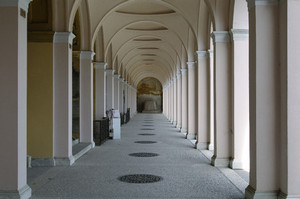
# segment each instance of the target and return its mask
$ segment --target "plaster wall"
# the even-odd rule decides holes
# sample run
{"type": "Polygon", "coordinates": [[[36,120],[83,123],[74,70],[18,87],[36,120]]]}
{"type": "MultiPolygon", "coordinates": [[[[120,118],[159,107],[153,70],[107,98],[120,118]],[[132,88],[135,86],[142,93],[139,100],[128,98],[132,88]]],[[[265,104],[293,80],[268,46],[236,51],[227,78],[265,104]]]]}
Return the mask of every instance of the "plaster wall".
{"type": "Polygon", "coordinates": [[[28,146],[27,144],[28,155],[35,157],[52,157],[53,155],[53,94],[53,43],[35,43],[31,42],[33,43],[28,43],[28,79],[27,84],[28,88],[27,99],[27,132],[28,146]]]}

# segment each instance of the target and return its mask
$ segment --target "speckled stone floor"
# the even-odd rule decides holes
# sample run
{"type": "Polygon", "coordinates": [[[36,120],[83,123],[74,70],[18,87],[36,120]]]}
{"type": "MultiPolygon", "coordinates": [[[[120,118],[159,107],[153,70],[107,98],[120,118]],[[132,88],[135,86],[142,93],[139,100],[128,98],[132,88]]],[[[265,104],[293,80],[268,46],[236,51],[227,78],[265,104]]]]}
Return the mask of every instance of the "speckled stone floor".
{"type": "Polygon", "coordinates": [[[121,140],[109,140],[102,145],[93,149],[76,161],[74,165],[67,167],[52,167],[28,168],[28,183],[32,190],[32,199],[52,199],[56,198],[67,199],[110,199],[114,198],[119,199],[165,198],[180,199],[190,198],[209,199],[240,199],[244,198],[244,189],[247,183],[235,172],[229,169],[219,169],[211,166],[209,160],[203,153],[198,150],[194,149],[192,143],[184,138],[184,135],[178,132],[167,120],[162,114],[138,114],[127,124],[122,127],[121,140]],[[139,184],[122,182],[117,179],[121,176],[131,174],[149,174],[163,177],[161,181],[153,183],[147,183],[139,184]],[[129,156],[133,153],[155,153],[160,156],[146,157],[139,157],[129,156]],[[142,144],[135,141],[155,141],[155,143],[142,144]]]}

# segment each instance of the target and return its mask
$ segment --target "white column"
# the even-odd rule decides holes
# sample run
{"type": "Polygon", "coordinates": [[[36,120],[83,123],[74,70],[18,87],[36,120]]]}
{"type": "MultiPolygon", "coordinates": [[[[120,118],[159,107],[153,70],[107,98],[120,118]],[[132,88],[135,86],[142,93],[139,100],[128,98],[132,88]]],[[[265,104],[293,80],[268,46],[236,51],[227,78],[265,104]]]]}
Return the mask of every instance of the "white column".
{"type": "Polygon", "coordinates": [[[249,118],[249,35],[248,30],[231,30],[232,47],[233,63],[232,61],[233,67],[233,122],[232,151],[232,158],[230,162],[230,167],[234,169],[244,169],[249,170],[249,118]]]}
{"type": "Polygon", "coordinates": [[[181,99],[181,73],[178,73],[177,76],[177,126],[176,126],[179,130],[181,127],[182,122],[181,119],[181,115],[182,109],[181,111],[182,106],[181,99]]]}
{"type": "Polygon", "coordinates": [[[170,104],[170,122],[173,123],[174,119],[173,115],[174,109],[174,93],[173,84],[173,80],[171,80],[170,83],[169,92],[170,90],[170,102],[169,100],[170,104]]]}
{"type": "Polygon", "coordinates": [[[119,81],[120,75],[115,74],[114,77],[114,109],[119,110],[121,109],[119,109],[120,101],[120,89],[119,91],[120,87],[120,79],[119,81]]]}
{"type": "Polygon", "coordinates": [[[299,62],[300,64],[300,58],[299,54],[300,50],[300,45],[299,30],[300,32],[299,14],[300,6],[299,1],[283,1],[280,5],[280,36],[281,44],[280,48],[281,68],[281,84],[283,92],[281,94],[281,101],[282,105],[281,114],[281,168],[280,170],[281,174],[279,199],[285,199],[289,198],[298,199],[300,198],[300,192],[299,188],[300,182],[300,171],[299,173],[300,157],[299,153],[300,149],[300,136],[299,131],[300,127],[299,123],[300,113],[300,81],[299,77],[300,73],[299,62]]]}
{"type": "Polygon", "coordinates": [[[177,84],[176,77],[174,77],[173,80],[173,97],[174,95],[173,100],[173,125],[176,126],[177,124],[177,84]]]}
{"type": "Polygon", "coordinates": [[[126,114],[127,113],[128,103],[128,82],[126,81],[124,81],[124,86],[125,96],[125,100],[124,113],[126,114]]]}
{"type": "Polygon", "coordinates": [[[208,149],[209,140],[210,132],[210,107],[209,109],[210,101],[210,94],[209,85],[210,77],[209,52],[207,51],[197,51],[198,59],[198,125],[198,134],[196,143],[195,147],[198,149],[204,150],[208,149]]]}
{"type": "Polygon", "coordinates": [[[228,167],[231,155],[232,124],[232,82],[231,49],[230,36],[229,32],[225,31],[217,31],[212,33],[212,37],[214,42],[214,70],[215,91],[214,99],[215,107],[214,105],[215,125],[215,141],[214,148],[215,146],[214,155],[212,158],[212,165],[219,167],[228,167]]]}
{"type": "MultiPolygon", "coordinates": [[[[248,199],[256,198],[261,199],[265,198],[272,199],[277,199],[280,182],[281,173],[280,162],[283,161],[280,157],[280,140],[282,139],[280,133],[281,129],[281,102],[280,68],[279,49],[282,48],[278,39],[279,33],[279,25],[278,6],[274,5],[274,1],[265,1],[262,5],[260,2],[252,0],[248,2],[250,27],[249,32],[249,55],[250,103],[250,182],[245,194],[248,199]]],[[[297,184],[297,189],[299,189],[299,184],[297,184]]]]}
{"type": "Polygon", "coordinates": [[[197,106],[198,108],[197,101],[198,96],[197,83],[197,68],[195,62],[187,62],[188,66],[188,130],[186,138],[189,139],[195,139],[196,137],[196,132],[198,131],[197,126],[198,128],[197,121],[197,106]]]}
{"type": "Polygon", "coordinates": [[[119,91],[119,98],[120,96],[119,103],[119,107],[120,113],[124,113],[124,97],[123,93],[124,89],[124,79],[122,78],[118,79],[120,80],[119,91]]]}
{"type": "Polygon", "coordinates": [[[114,108],[114,79],[113,74],[114,76],[114,70],[112,69],[106,69],[106,95],[107,93],[106,100],[106,110],[110,110],[110,109],[114,108]]]}
{"type": "Polygon", "coordinates": [[[95,72],[95,88],[96,100],[95,104],[96,108],[96,120],[99,120],[106,116],[106,67],[107,63],[103,62],[94,62],[95,72]]]}
{"type": "Polygon", "coordinates": [[[181,92],[182,90],[182,125],[181,132],[186,133],[187,133],[188,123],[188,84],[187,69],[181,69],[182,79],[182,87],[181,92]]]}
{"type": "Polygon", "coordinates": [[[54,128],[53,127],[54,135],[54,149],[55,165],[72,165],[74,162],[74,158],[72,154],[72,41],[75,36],[71,33],[67,32],[56,32],[54,35],[53,53],[54,61],[53,59],[54,75],[53,79],[54,83],[54,91],[53,96],[54,112],[53,116],[54,128]]]}
{"type": "Polygon", "coordinates": [[[209,140],[209,144],[208,149],[210,150],[214,150],[214,113],[214,72],[213,53],[210,49],[208,52],[209,60],[209,85],[209,97],[210,95],[209,104],[210,102],[209,106],[210,110],[209,109],[210,115],[210,130],[209,135],[210,133],[209,140]]]}
{"type": "Polygon", "coordinates": [[[2,17],[0,20],[1,31],[0,32],[0,88],[1,95],[0,100],[0,132],[1,136],[0,143],[0,198],[22,198],[26,199],[31,197],[31,190],[27,183],[26,157],[27,153],[27,80],[27,13],[29,0],[21,0],[17,1],[3,0],[0,3],[0,12],[2,17]]]}
{"type": "Polygon", "coordinates": [[[93,62],[92,64],[93,57],[95,53],[91,51],[81,51],[80,56],[80,142],[91,143],[94,148],[95,144],[93,140],[93,83],[93,62]]]}

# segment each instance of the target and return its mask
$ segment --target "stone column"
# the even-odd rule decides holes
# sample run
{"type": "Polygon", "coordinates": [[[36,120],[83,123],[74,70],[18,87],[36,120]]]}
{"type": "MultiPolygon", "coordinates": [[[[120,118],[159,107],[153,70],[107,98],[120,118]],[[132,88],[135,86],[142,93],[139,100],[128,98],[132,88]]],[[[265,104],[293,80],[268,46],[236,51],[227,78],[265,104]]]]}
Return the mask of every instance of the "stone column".
{"type": "Polygon", "coordinates": [[[125,100],[124,113],[127,113],[128,103],[128,82],[126,81],[124,81],[124,86],[125,96],[125,100]]]}
{"type": "Polygon", "coordinates": [[[233,169],[245,169],[249,170],[249,35],[248,30],[234,30],[234,29],[230,31],[232,43],[232,53],[233,57],[232,61],[233,69],[233,120],[232,127],[233,131],[232,142],[232,158],[230,162],[230,167],[233,169]]]}
{"type": "Polygon", "coordinates": [[[210,68],[209,75],[209,89],[210,89],[209,94],[210,98],[209,103],[210,103],[209,105],[210,111],[209,109],[210,115],[210,132],[209,143],[210,141],[208,148],[210,150],[214,150],[214,72],[213,53],[210,49],[208,52],[209,60],[209,70],[210,68]]]}
{"type": "Polygon", "coordinates": [[[188,130],[186,138],[189,139],[196,139],[196,132],[198,131],[197,126],[198,128],[197,121],[197,106],[198,108],[197,101],[197,97],[198,93],[197,86],[197,70],[195,62],[187,62],[188,68],[188,130]]]}
{"type": "Polygon", "coordinates": [[[119,96],[120,92],[120,79],[119,81],[120,75],[115,74],[114,77],[114,108],[115,110],[119,110],[120,112],[120,106],[119,108],[120,102],[120,94],[119,96]]]}
{"type": "Polygon", "coordinates": [[[93,83],[93,65],[92,63],[93,57],[95,53],[91,51],[81,51],[80,56],[80,111],[80,142],[91,143],[94,148],[95,144],[93,140],[93,83]]]}
{"type": "Polygon", "coordinates": [[[181,73],[178,73],[177,76],[177,126],[175,126],[179,129],[181,128],[182,124],[181,118],[181,114],[182,110],[181,111],[182,106],[181,99],[181,73]]]}
{"type": "Polygon", "coordinates": [[[103,62],[94,62],[95,72],[95,84],[96,104],[95,102],[96,108],[96,120],[99,120],[106,116],[106,67],[107,63],[103,62]]]}
{"type": "Polygon", "coordinates": [[[114,75],[113,77],[114,73],[114,70],[112,69],[106,69],[106,96],[107,94],[106,99],[106,111],[110,110],[110,109],[114,108],[114,75]]]}
{"type": "Polygon", "coordinates": [[[169,98],[169,105],[170,103],[169,108],[169,114],[171,124],[173,121],[173,83],[171,79],[169,89],[169,95],[170,93],[169,98]]]}
{"type": "Polygon", "coordinates": [[[281,174],[279,199],[296,198],[300,199],[300,192],[299,188],[300,182],[300,171],[299,173],[300,158],[299,154],[300,148],[300,136],[299,131],[300,127],[299,123],[300,113],[300,81],[299,77],[300,71],[299,65],[300,61],[299,51],[300,49],[300,45],[299,30],[300,32],[299,14],[300,6],[299,1],[282,1],[280,4],[280,36],[281,44],[280,48],[281,70],[281,85],[282,89],[281,98],[281,137],[280,141],[281,149],[281,168],[280,170],[281,174]]]}
{"type": "Polygon", "coordinates": [[[181,132],[183,133],[187,133],[188,123],[188,84],[187,69],[181,69],[182,79],[181,85],[182,85],[181,91],[182,95],[182,109],[181,107],[182,113],[182,123],[181,132]]]}
{"type": "Polygon", "coordinates": [[[54,130],[54,149],[55,165],[72,165],[74,162],[74,158],[72,154],[72,41],[75,36],[71,33],[67,32],[57,32],[54,34],[53,51],[53,56],[54,58],[53,62],[54,72],[53,77],[54,85],[53,89],[54,89],[53,97],[54,113],[53,117],[54,125],[53,132],[54,130]]]}
{"type": "Polygon", "coordinates": [[[209,52],[207,51],[197,51],[198,57],[198,133],[197,140],[195,146],[195,148],[203,150],[207,150],[208,148],[210,132],[210,107],[209,109],[210,103],[210,88],[209,90],[210,82],[209,84],[210,78],[209,52]]]}
{"type": "Polygon", "coordinates": [[[0,132],[1,136],[0,143],[0,198],[22,198],[27,199],[31,197],[31,189],[27,184],[26,156],[27,154],[27,72],[27,11],[30,0],[21,0],[17,1],[5,0],[0,1],[0,12],[2,17],[0,20],[1,31],[0,32],[0,53],[1,57],[0,62],[0,90],[1,94],[0,103],[0,132]]]}
{"type": "Polygon", "coordinates": [[[176,126],[177,124],[177,81],[175,76],[173,79],[173,125],[176,126]]]}
{"type": "Polygon", "coordinates": [[[124,89],[124,80],[123,78],[119,78],[120,82],[119,87],[119,99],[120,97],[119,102],[119,107],[120,113],[124,113],[124,97],[123,93],[124,89]]]}
{"type": "Polygon", "coordinates": [[[214,44],[214,81],[215,91],[214,99],[215,107],[214,105],[215,125],[215,140],[214,148],[215,146],[214,155],[212,158],[212,165],[219,167],[228,167],[231,155],[232,124],[232,78],[231,55],[231,49],[230,36],[229,32],[225,31],[216,31],[211,34],[214,44]]]}
{"type": "MultiPolygon", "coordinates": [[[[275,199],[277,198],[280,182],[280,174],[281,170],[280,165],[281,160],[280,155],[280,130],[281,126],[280,109],[280,68],[279,49],[284,46],[280,46],[278,38],[279,34],[278,11],[278,6],[273,4],[276,1],[266,1],[262,4],[257,1],[252,0],[248,1],[249,13],[249,43],[250,51],[249,56],[250,102],[250,182],[245,194],[247,199],[254,198],[261,199],[266,198],[275,199]]],[[[297,183],[298,191],[299,188],[297,183]]]]}

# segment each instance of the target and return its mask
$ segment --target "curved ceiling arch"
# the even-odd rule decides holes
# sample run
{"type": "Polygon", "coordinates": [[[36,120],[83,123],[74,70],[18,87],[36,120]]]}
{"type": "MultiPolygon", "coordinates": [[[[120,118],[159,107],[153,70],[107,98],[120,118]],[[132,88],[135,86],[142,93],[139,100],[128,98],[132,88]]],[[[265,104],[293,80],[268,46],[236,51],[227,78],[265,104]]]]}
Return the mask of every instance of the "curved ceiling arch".
{"type": "MultiPolygon", "coordinates": [[[[120,45],[114,48],[118,49],[127,42],[128,42],[132,41],[134,37],[141,37],[147,35],[155,37],[159,37],[163,40],[161,41],[166,41],[166,43],[171,43],[183,46],[186,52],[187,52],[188,47],[188,43],[183,41],[182,39],[183,38],[178,35],[176,31],[171,31],[166,34],[166,30],[157,30],[151,31],[150,29],[148,30],[142,31],[138,31],[138,30],[134,33],[127,33],[129,37],[124,41],[122,41],[120,45]],[[170,37],[173,33],[176,37],[170,37]],[[171,40],[172,38],[173,42],[171,40]]],[[[107,43],[104,47],[104,55],[106,58],[108,51],[109,47],[113,42],[115,40],[120,41],[122,36],[124,39],[124,31],[132,31],[127,29],[129,27],[133,25],[151,22],[157,24],[162,26],[160,27],[164,27],[168,28],[166,24],[163,24],[157,21],[151,20],[153,21],[146,21],[136,20],[125,25],[111,36],[107,43]]],[[[174,49],[178,49],[178,47],[176,48],[174,49]]]]}
{"type": "MultiPolygon", "coordinates": [[[[106,12],[106,13],[99,21],[94,29],[94,33],[93,31],[92,36],[91,42],[92,42],[91,46],[94,46],[94,44],[96,40],[97,34],[104,22],[111,14],[131,3],[137,2],[133,0],[131,1],[125,1],[118,3],[112,8],[106,12]]],[[[163,1],[155,1],[155,3],[162,5],[175,11],[175,13],[176,13],[183,18],[192,30],[193,33],[196,39],[196,32],[195,30],[189,21],[185,16],[177,7],[170,3],[163,1]]],[[[152,13],[149,15],[162,15],[159,13],[152,13]]],[[[139,0],[141,3],[141,1],[146,2],[148,1],[149,2],[148,0],[139,0]]]]}

